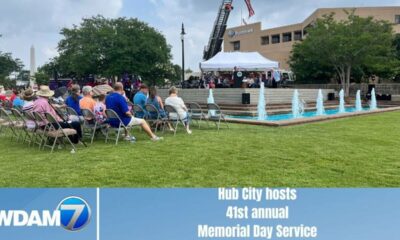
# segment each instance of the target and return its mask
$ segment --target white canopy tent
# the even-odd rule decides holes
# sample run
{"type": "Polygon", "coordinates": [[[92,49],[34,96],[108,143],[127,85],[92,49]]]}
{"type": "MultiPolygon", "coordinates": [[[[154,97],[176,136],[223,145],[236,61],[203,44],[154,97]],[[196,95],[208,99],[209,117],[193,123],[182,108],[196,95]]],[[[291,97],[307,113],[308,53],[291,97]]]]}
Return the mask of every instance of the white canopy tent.
{"type": "Polygon", "coordinates": [[[206,61],[200,63],[200,68],[203,72],[208,71],[232,71],[235,66],[238,70],[245,71],[264,71],[268,69],[279,68],[279,62],[277,62],[267,59],[257,52],[219,52],[216,56],[206,61]]]}

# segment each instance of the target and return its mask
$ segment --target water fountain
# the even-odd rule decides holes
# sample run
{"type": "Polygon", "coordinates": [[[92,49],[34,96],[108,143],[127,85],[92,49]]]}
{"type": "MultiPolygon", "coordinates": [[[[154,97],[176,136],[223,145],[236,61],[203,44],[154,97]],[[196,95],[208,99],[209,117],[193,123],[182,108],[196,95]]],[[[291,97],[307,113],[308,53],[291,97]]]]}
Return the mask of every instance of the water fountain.
{"type": "Polygon", "coordinates": [[[304,111],[304,106],[302,101],[300,101],[299,97],[299,93],[297,89],[293,91],[294,92],[292,100],[292,112],[293,118],[298,118],[302,117],[302,115],[304,111]]]}
{"type": "Polygon", "coordinates": [[[346,112],[345,107],[344,95],[344,91],[342,88],[339,93],[340,102],[339,105],[339,113],[344,113],[346,112]]]}
{"type": "Polygon", "coordinates": [[[371,97],[370,110],[376,110],[377,108],[377,103],[375,89],[374,87],[371,92],[371,97]]]}
{"type": "MultiPolygon", "coordinates": [[[[207,103],[215,103],[213,95],[213,92],[211,88],[209,90],[209,96],[207,100],[207,103]]],[[[216,113],[215,110],[210,110],[208,114],[210,115],[208,116],[215,116],[216,113]]]]}
{"type": "Polygon", "coordinates": [[[261,82],[260,87],[259,95],[259,99],[257,108],[258,114],[258,120],[265,120],[267,116],[267,114],[265,108],[266,107],[264,91],[265,91],[264,84],[264,82],[261,82]]]}
{"type": "Polygon", "coordinates": [[[316,116],[320,116],[325,115],[324,102],[323,93],[322,95],[322,91],[320,88],[318,92],[317,105],[317,109],[316,116]]]}
{"type": "Polygon", "coordinates": [[[356,105],[355,103],[356,110],[357,112],[362,111],[361,95],[361,91],[359,90],[358,89],[356,96],[356,105]]]}

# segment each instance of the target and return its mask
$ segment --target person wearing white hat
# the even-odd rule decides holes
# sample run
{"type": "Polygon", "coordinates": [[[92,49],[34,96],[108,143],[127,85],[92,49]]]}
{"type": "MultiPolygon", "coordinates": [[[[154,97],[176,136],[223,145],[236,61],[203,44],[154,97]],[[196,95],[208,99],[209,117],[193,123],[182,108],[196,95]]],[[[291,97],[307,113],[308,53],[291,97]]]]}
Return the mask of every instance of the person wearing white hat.
{"type": "MultiPolygon", "coordinates": [[[[82,137],[82,132],[81,127],[79,122],[70,122],[72,123],[64,122],[58,115],[54,109],[50,104],[48,99],[54,95],[54,91],[50,90],[49,86],[41,85],[39,91],[36,92],[36,96],[38,97],[34,102],[34,106],[33,111],[37,112],[43,116],[44,118],[44,113],[49,113],[53,115],[59,123],[62,128],[72,128],[76,130],[78,135],[74,135],[70,138],[73,143],[78,143],[79,141],[82,137]]],[[[43,123],[41,123],[41,126],[44,126],[49,123],[47,121],[43,123]]]]}

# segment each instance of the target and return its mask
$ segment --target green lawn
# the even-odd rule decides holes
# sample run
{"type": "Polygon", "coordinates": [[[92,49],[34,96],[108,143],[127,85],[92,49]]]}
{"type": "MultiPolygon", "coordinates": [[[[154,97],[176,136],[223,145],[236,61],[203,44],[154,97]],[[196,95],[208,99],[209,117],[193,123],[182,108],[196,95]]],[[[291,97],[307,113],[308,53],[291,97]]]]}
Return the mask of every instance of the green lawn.
{"type": "Polygon", "coordinates": [[[4,136],[0,137],[0,187],[219,187],[223,186],[316,187],[400,187],[400,112],[387,113],[291,127],[277,128],[230,124],[231,129],[222,129],[219,133],[213,128],[193,129],[193,135],[188,135],[181,131],[174,137],[171,133],[166,133],[162,142],[151,142],[143,133],[136,129],[134,133],[138,140],[135,144],[122,142],[117,146],[111,143],[106,144],[100,139],[87,149],[80,148],[76,154],[72,154],[66,149],[56,151],[52,155],[48,150],[40,151],[36,148],[30,148],[20,143],[11,142],[4,136]]]}

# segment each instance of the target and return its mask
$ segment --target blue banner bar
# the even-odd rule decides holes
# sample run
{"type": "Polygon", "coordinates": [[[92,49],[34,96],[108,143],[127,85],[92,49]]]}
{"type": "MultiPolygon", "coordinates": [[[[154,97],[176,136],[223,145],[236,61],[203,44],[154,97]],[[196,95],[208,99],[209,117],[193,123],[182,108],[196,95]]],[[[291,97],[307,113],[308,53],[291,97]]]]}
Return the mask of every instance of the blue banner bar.
{"type": "Polygon", "coordinates": [[[399,221],[400,213],[400,189],[299,189],[281,188],[277,189],[265,188],[222,188],[218,189],[99,189],[98,195],[95,189],[0,189],[0,239],[49,239],[68,240],[91,239],[95,240],[170,239],[178,240],[197,239],[273,239],[374,240],[378,239],[393,240],[400,239],[399,221]]]}

